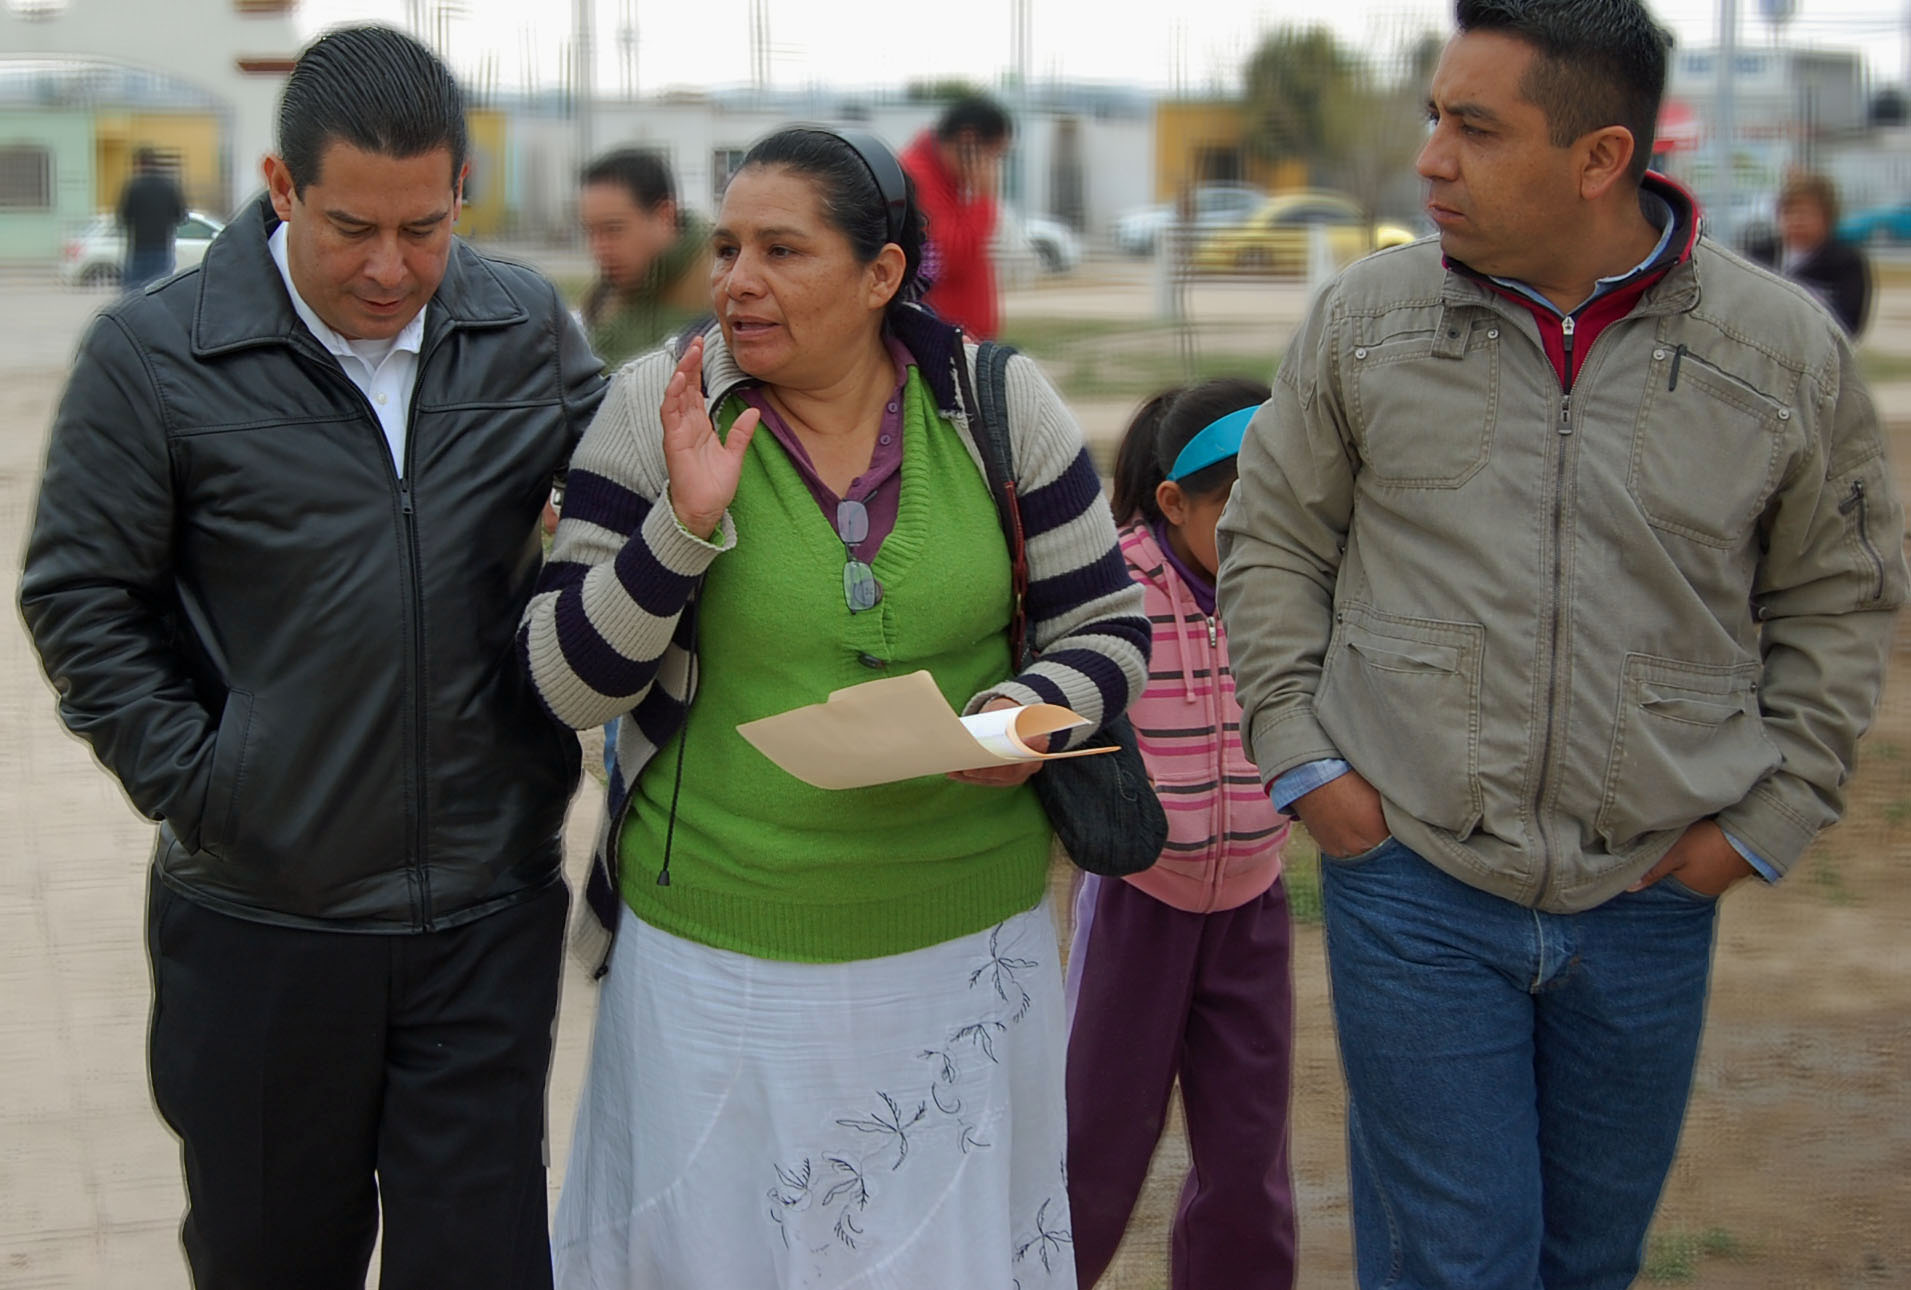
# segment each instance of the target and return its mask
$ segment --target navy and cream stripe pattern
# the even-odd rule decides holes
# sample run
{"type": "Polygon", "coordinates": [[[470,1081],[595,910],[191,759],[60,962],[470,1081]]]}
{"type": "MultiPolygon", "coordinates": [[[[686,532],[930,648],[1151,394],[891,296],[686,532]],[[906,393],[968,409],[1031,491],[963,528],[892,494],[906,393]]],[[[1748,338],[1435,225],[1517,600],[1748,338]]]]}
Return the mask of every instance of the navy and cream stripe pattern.
{"type": "MultiPolygon", "coordinates": [[[[679,727],[695,689],[690,610],[701,575],[716,558],[751,535],[739,533],[729,515],[708,543],[681,530],[667,502],[659,409],[675,358],[660,350],[622,368],[574,458],[551,556],[520,628],[519,646],[540,699],[557,721],[584,730],[622,716],[587,898],[602,927],[614,927],[619,904],[608,843],[635,776],[679,727]]],[[[1018,701],[1063,703],[1094,722],[1125,710],[1145,680],[1151,636],[1140,593],[1127,574],[1101,486],[1072,414],[1033,362],[1018,356],[1009,363],[1005,384],[1031,572],[1026,612],[1039,661],[992,692],[1018,701]]],[[[974,371],[975,351],[955,330],[921,310],[905,309],[890,320],[981,472],[959,391],[958,357],[974,371]]],[[[703,379],[712,411],[747,380],[713,327],[706,339],[703,379]]]]}

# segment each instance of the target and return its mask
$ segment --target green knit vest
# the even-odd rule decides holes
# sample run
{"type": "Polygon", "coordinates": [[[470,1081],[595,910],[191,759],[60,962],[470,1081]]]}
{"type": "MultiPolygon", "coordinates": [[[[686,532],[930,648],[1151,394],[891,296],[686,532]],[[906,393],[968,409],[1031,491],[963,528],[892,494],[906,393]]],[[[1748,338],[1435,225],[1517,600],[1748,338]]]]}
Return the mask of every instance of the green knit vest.
{"type": "MultiPolygon", "coordinates": [[[[980,930],[1035,904],[1042,895],[1051,836],[1046,817],[1030,786],[987,789],[933,776],[857,790],[814,789],[778,768],[736,733],[738,724],[823,700],[835,689],[927,668],[954,709],[1011,674],[1006,631],[1010,601],[1008,552],[988,490],[957,432],[937,415],[931,396],[913,368],[906,391],[899,518],[871,565],[884,593],[876,608],[852,615],[843,589],[844,546],[782,446],[765,431],[752,444],[731,509],[738,535],[736,546],[712,563],[698,601],[697,689],[685,729],[659,749],[639,775],[619,842],[622,894],[644,921],[688,940],[771,959],[836,963],[906,952],[980,930]],[[670,855],[670,886],[658,885],[680,748],[683,759],[670,855]]],[[[732,398],[719,416],[725,434],[743,405],[732,398]]]]}

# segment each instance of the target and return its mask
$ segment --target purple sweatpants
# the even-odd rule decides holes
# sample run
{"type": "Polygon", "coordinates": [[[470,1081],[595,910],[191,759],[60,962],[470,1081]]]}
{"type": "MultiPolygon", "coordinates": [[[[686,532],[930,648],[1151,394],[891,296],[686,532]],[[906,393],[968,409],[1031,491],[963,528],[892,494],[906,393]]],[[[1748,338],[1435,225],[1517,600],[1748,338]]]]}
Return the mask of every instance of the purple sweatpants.
{"type": "Polygon", "coordinates": [[[1192,1160],[1172,1232],[1172,1290],[1292,1290],[1296,1241],[1288,1130],[1293,1022],[1290,919],[1283,883],[1237,909],[1203,915],[1178,910],[1119,880],[1089,876],[1076,900],[1077,924],[1068,973],[1071,1026],[1067,1056],[1068,1176],[1075,1258],[1080,1290],[1089,1290],[1104,1273],[1123,1235],[1163,1128],[1174,1081],[1179,1075],[1192,1160]]]}

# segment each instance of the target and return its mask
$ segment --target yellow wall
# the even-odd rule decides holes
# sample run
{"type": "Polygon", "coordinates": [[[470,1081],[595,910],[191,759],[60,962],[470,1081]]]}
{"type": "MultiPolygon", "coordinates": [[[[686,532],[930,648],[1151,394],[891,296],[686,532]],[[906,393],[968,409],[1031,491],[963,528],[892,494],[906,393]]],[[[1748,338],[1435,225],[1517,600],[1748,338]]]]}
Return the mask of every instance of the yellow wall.
{"type": "Polygon", "coordinates": [[[470,170],[458,232],[467,237],[496,236],[503,230],[507,214],[506,138],[507,126],[504,114],[495,110],[481,109],[466,112],[470,170]]]}
{"type": "MultiPolygon", "coordinates": [[[[218,118],[208,113],[101,113],[95,116],[95,205],[100,210],[114,210],[121,190],[132,173],[132,158],[138,147],[149,146],[178,158],[180,183],[188,206],[224,219],[230,202],[221,182],[221,133],[218,118]]],[[[255,177],[240,176],[242,185],[255,177]]]]}
{"type": "Polygon", "coordinates": [[[1199,159],[1208,150],[1230,150],[1238,153],[1241,160],[1240,180],[1271,192],[1307,186],[1306,165],[1297,161],[1268,162],[1255,157],[1245,145],[1246,124],[1244,107],[1236,101],[1166,100],[1157,102],[1155,110],[1155,185],[1157,200],[1173,200],[1183,186],[1207,181],[1211,176],[1200,174],[1199,159]]]}

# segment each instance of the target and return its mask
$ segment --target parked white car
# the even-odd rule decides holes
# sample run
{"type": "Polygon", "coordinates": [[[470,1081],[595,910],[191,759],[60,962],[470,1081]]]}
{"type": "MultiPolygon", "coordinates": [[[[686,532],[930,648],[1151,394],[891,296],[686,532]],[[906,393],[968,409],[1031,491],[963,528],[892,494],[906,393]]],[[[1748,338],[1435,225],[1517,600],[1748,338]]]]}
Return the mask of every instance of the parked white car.
{"type": "Polygon", "coordinates": [[[992,247],[1002,285],[1014,286],[1042,274],[1069,273],[1080,265],[1084,253],[1079,237],[1063,223],[1045,216],[1023,216],[1011,207],[1000,205],[992,247]]]}
{"type": "MultiPolygon", "coordinates": [[[[93,218],[65,243],[60,271],[62,280],[68,285],[93,287],[118,284],[126,252],[124,235],[114,214],[104,213],[93,218]]],[[[188,214],[178,227],[175,240],[176,269],[183,269],[199,264],[212,240],[223,227],[223,223],[210,215],[195,211],[188,214]]]]}

